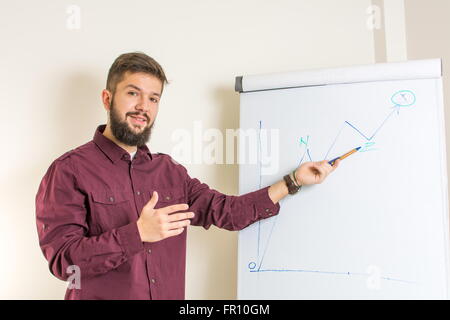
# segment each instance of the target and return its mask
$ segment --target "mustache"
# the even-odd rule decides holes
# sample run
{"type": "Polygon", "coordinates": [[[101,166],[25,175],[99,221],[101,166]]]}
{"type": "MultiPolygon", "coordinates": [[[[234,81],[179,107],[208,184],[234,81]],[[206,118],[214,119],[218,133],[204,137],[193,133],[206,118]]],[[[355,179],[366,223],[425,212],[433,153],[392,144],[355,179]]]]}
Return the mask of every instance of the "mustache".
{"type": "Polygon", "coordinates": [[[150,123],[150,119],[148,115],[144,113],[136,112],[128,112],[127,114],[126,112],[126,117],[129,116],[141,116],[146,118],[144,119],[146,119],[148,123],[150,123]]]}

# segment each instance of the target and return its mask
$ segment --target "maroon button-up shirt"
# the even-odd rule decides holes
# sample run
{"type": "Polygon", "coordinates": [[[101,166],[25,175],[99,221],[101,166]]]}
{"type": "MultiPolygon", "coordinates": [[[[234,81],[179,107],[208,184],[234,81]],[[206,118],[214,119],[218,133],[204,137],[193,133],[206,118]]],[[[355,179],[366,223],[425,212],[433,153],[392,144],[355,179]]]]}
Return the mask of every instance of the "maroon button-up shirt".
{"type": "Polygon", "coordinates": [[[144,205],[148,202],[154,189],[159,193],[159,200],[155,208],[186,202],[195,215],[190,224],[208,229],[212,225],[229,230],[240,230],[257,221],[278,214],[280,206],[272,202],[268,195],[268,187],[254,192],[239,196],[228,196],[210,188],[205,184],[189,176],[185,168],[164,154],[151,154],[146,146],[140,147],[132,160],[127,152],[102,134],[105,128],[103,124],[96,131],[93,140],[64,154],[53,162],[41,182],[36,198],[36,213],[38,234],[41,248],[48,262],[51,273],[61,280],[72,282],[66,293],[65,299],[184,299],[185,292],[186,230],[178,236],[151,243],[141,241],[136,222],[144,205]]]}

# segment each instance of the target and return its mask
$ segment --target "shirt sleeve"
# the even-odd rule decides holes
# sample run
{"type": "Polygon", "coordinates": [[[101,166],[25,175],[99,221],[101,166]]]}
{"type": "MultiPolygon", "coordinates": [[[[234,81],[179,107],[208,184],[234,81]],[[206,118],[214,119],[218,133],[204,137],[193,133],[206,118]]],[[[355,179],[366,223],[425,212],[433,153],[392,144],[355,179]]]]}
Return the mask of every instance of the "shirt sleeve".
{"type": "Polygon", "coordinates": [[[144,248],[140,238],[136,223],[131,223],[96,236],[88,236],[87,213],[85,206],[85,196],[78,187],[75,172],[70,162],[70,157],[63,160],[57,160],[53,162],[40,184],[36,197],[36,220],[40,247],[49,264],[50,272],[60,279],[66,281],[71,274],[67,269],[71,266],[78,266],[82,278],[89,278],[106,273],[111,270],[115,269],[144,248]]]}
{"type": "Polygon", "coordinates": [[[195,217],[191,221],[191,225],[201,226],[207,229],[212,225],[225,229],[233,231],[242,230],[254,222],[277,215],[280,209],[280,203],[274,204],[268,194],[269,186],[253,192],[238,196],[226,195],[210,188],[205,183],[201,183],[198,179],[192,178],[187,175],[187,190],[189,210],[195,213],[195,217]]]}

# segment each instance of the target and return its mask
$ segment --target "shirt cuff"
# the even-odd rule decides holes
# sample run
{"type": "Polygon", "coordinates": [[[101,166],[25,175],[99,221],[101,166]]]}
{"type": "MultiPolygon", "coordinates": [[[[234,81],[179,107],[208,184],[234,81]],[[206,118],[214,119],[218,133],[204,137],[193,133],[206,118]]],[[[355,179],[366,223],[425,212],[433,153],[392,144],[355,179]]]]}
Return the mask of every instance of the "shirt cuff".
{"type": "Polygon", "coordinates": [[[269,218],[278,214],[280,210],[280,206],[279,202],[274,204],[270,198],[268,192],[269,186],[264,188],[257,191],[253,192],[252,197],[254,201],[258,216],[258,217],[262,219],[269,218]]]}
{"type": "Polygon", "coordinates": [[[123,250],[124,250],[126,257],[130,257],[144,250],[144,246],[141,240],[138,228],[136,222],[134,222],[127,225],[121,227],[117,229],[118,237],[123,250]]]}

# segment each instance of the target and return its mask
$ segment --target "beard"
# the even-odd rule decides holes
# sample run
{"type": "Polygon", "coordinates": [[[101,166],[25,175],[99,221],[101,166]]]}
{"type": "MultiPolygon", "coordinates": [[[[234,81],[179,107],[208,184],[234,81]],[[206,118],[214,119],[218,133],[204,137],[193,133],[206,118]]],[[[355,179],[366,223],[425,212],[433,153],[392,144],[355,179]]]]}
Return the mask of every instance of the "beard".
{"type": "Polygon", "coordinates": [[[112,99],[111,103],[110,114],[110,125],[112,133],[117,140],[129,146],[135,146],[139,147],[144,145],[148,142],[151,135],[151,131],[154,123],[146,127],[139,133],[135,133],[130,127],[130,126],[126,120],[127,116],[139,115],[144,116],[149,124],[150,120],[147,114],[142,114],[139,112],[130,112],[126,113],[124,121],[121,121],[120,117],[116,110],[114,106],[114,102],[112,99]]]}

